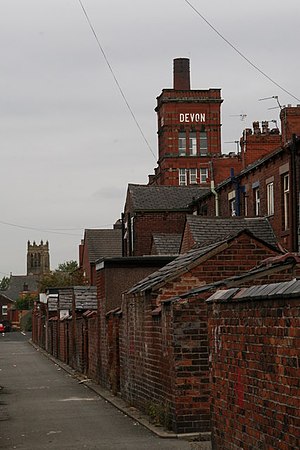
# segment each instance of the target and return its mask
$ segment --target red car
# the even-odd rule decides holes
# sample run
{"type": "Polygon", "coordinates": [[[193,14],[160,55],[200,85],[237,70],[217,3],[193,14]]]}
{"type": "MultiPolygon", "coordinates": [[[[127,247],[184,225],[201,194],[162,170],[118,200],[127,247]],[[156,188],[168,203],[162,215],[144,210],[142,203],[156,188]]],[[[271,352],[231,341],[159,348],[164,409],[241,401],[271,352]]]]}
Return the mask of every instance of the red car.
{"type": "Polygon", "coordinates": [[[1,323],[0,324],[0,333],[4,333],[5,329],[4,325],[1,323]]]}

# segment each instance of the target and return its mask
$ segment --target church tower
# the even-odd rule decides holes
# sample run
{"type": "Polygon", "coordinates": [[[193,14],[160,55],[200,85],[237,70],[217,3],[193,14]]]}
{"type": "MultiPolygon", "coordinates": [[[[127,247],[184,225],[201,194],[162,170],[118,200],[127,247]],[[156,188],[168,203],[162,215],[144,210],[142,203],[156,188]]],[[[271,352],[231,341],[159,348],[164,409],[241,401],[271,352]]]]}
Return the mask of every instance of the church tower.
{"type": "Polygon", "coordinates": [[[205,184],[209,182],[209,169],[212,158],[221,156],[221,102],[221,89],[217,88],[202,90],[192,90],[190,84],[190,61],[186,58],[176,58],[173,63],[173,89],[163,89],[161,94],[157,98],[157,105],[156,109],[158,122],[158,151],[159,155],[158,166],[155,171],[155,175],[150,176],[148,184],[169,185],[177,185],[205,184]]]}
{"type": "Polygon", "coordinates": [[[49,245],[48,241],[44,244],[42,240],[38,245],[34,240],[32,244],[28,240],[27,251],[27,275],[35,275],[40,276],[46,273],[50,273],[50,262],[49,249],[49,245]]]}

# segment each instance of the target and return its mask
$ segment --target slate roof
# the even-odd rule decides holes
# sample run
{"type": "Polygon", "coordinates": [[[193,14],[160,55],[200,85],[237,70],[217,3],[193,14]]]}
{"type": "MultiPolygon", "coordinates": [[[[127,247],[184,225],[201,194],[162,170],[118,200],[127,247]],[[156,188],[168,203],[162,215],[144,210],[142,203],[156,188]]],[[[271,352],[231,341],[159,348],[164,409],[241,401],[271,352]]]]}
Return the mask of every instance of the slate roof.
{"type": "Polygon", "coordinates": [[[115,229],[86,229],[85,232],[84,240],[88,250],[89,260],[91,262],[96,262],[99,258],[113,257],[117,257],[122,256],[122,231],[119,227],[115,229]]]}
{"type": "Polygon", "coordinates": [[[272,228],[267,218],[258,217],[254,218],[228,217],[230,218],[214,217],[207,217],[191,215],[187,215],[187,222],[196,245],[202,245],[206,243],[227,238],[227,237],[232,236],[245,229],[249,230],[255,237],[264,241],[270,245],[276,246],[277,241],[272,228]]]}
{"type": "Polygon", "coordinates": [[[138,211],[164,211],[181,210],[188,211],[188,206],[192,201],[205,195],[209,192],[208,188],[196,186],[170,186],[142,185],[128,184],[128,195],[130,195],[132,204],[133,210],[138,211]]]}
{"type": "Polygon", "coordinates": [[[9,287],[5,290],[0,292],[10,299],[15,301],[19,299],[20,293],[24,291],[25,284],[27,288],[26,290],[29,292],[38,292],[38,286],[39,282],[37,277],[32,275],[12,275],[9,280],[9,287]]]}
{"type": "Polygon", "coordinates": [[[179,253],[181,243],[182,235],[180,234],[155,233],[154,233],[153,236],[153,241],[152,246],[153,246],[155,250],[157,255],[178,255],[179,253]]]}
{"type": "Polygon", "coordinates": [[[194,263],[200,258],[209,254],[213,250],[227,242],[225,241],[222,242],[218,241],[206,246],[199,248],[190,250],[189,252],[180,255],[175,259],[157,271],[149,275],[149,276],[133,286],[128,292],[129,293],[143,292],[147,290],[152,289],[158,286],[161,282],[165,282],[170,280],[175,277],[189,270],[190,266],[194,263]]]}

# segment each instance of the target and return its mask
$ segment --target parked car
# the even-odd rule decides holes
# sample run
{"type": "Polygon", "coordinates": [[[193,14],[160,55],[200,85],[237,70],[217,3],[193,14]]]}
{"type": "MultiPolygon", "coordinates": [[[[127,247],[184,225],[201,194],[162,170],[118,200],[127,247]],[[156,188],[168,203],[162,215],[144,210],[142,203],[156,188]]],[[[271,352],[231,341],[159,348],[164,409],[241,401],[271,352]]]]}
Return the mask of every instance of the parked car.
{"type": "Polygon", "coordinates": [[[0,333],[1,331],[2,333],[1,326],[5,329],[2,331],[6,332],[10,332],[11,330],[11,323],[7,320],[2,320],[0,323],[0,333]]]}
{"type": "Polygon", "coordinates": [[[0,323],[0,333],[4,333],[5,329],[4,325],[2,324],[4,323],[0,323]]]}

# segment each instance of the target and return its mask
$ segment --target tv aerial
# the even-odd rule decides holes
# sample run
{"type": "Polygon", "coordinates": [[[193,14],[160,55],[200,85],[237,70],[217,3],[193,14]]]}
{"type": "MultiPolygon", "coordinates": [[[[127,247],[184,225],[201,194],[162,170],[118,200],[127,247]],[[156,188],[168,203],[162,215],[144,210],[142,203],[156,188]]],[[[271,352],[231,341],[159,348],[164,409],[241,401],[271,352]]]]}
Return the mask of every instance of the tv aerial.
{"type": "Polygon", "coordinates": [[[272,97],[261,98],[257,100],[262,101],[271,99],[275,99],[278,105],[277,107],[268,108],[268,110],[275,109],[279,108],[281,111],[282,107],[279,101],[278,96],[270,96],[272,97]]]}
{"type": "Polygon", "coordinates": [[[226,141],[223,143],[234,144],[232,143],[236,144],[237,150],[237,154],[239,154],[239,141],[237,140],[233,141],[226,141]]]}
{"type": "Polygon", "coordinates": [[[240,114],[234,115],[230,115],[230,117],[240,117],[240,120],[243,121],[244,121],[247,116],[247,114],[242,113],[240,114]]]}

